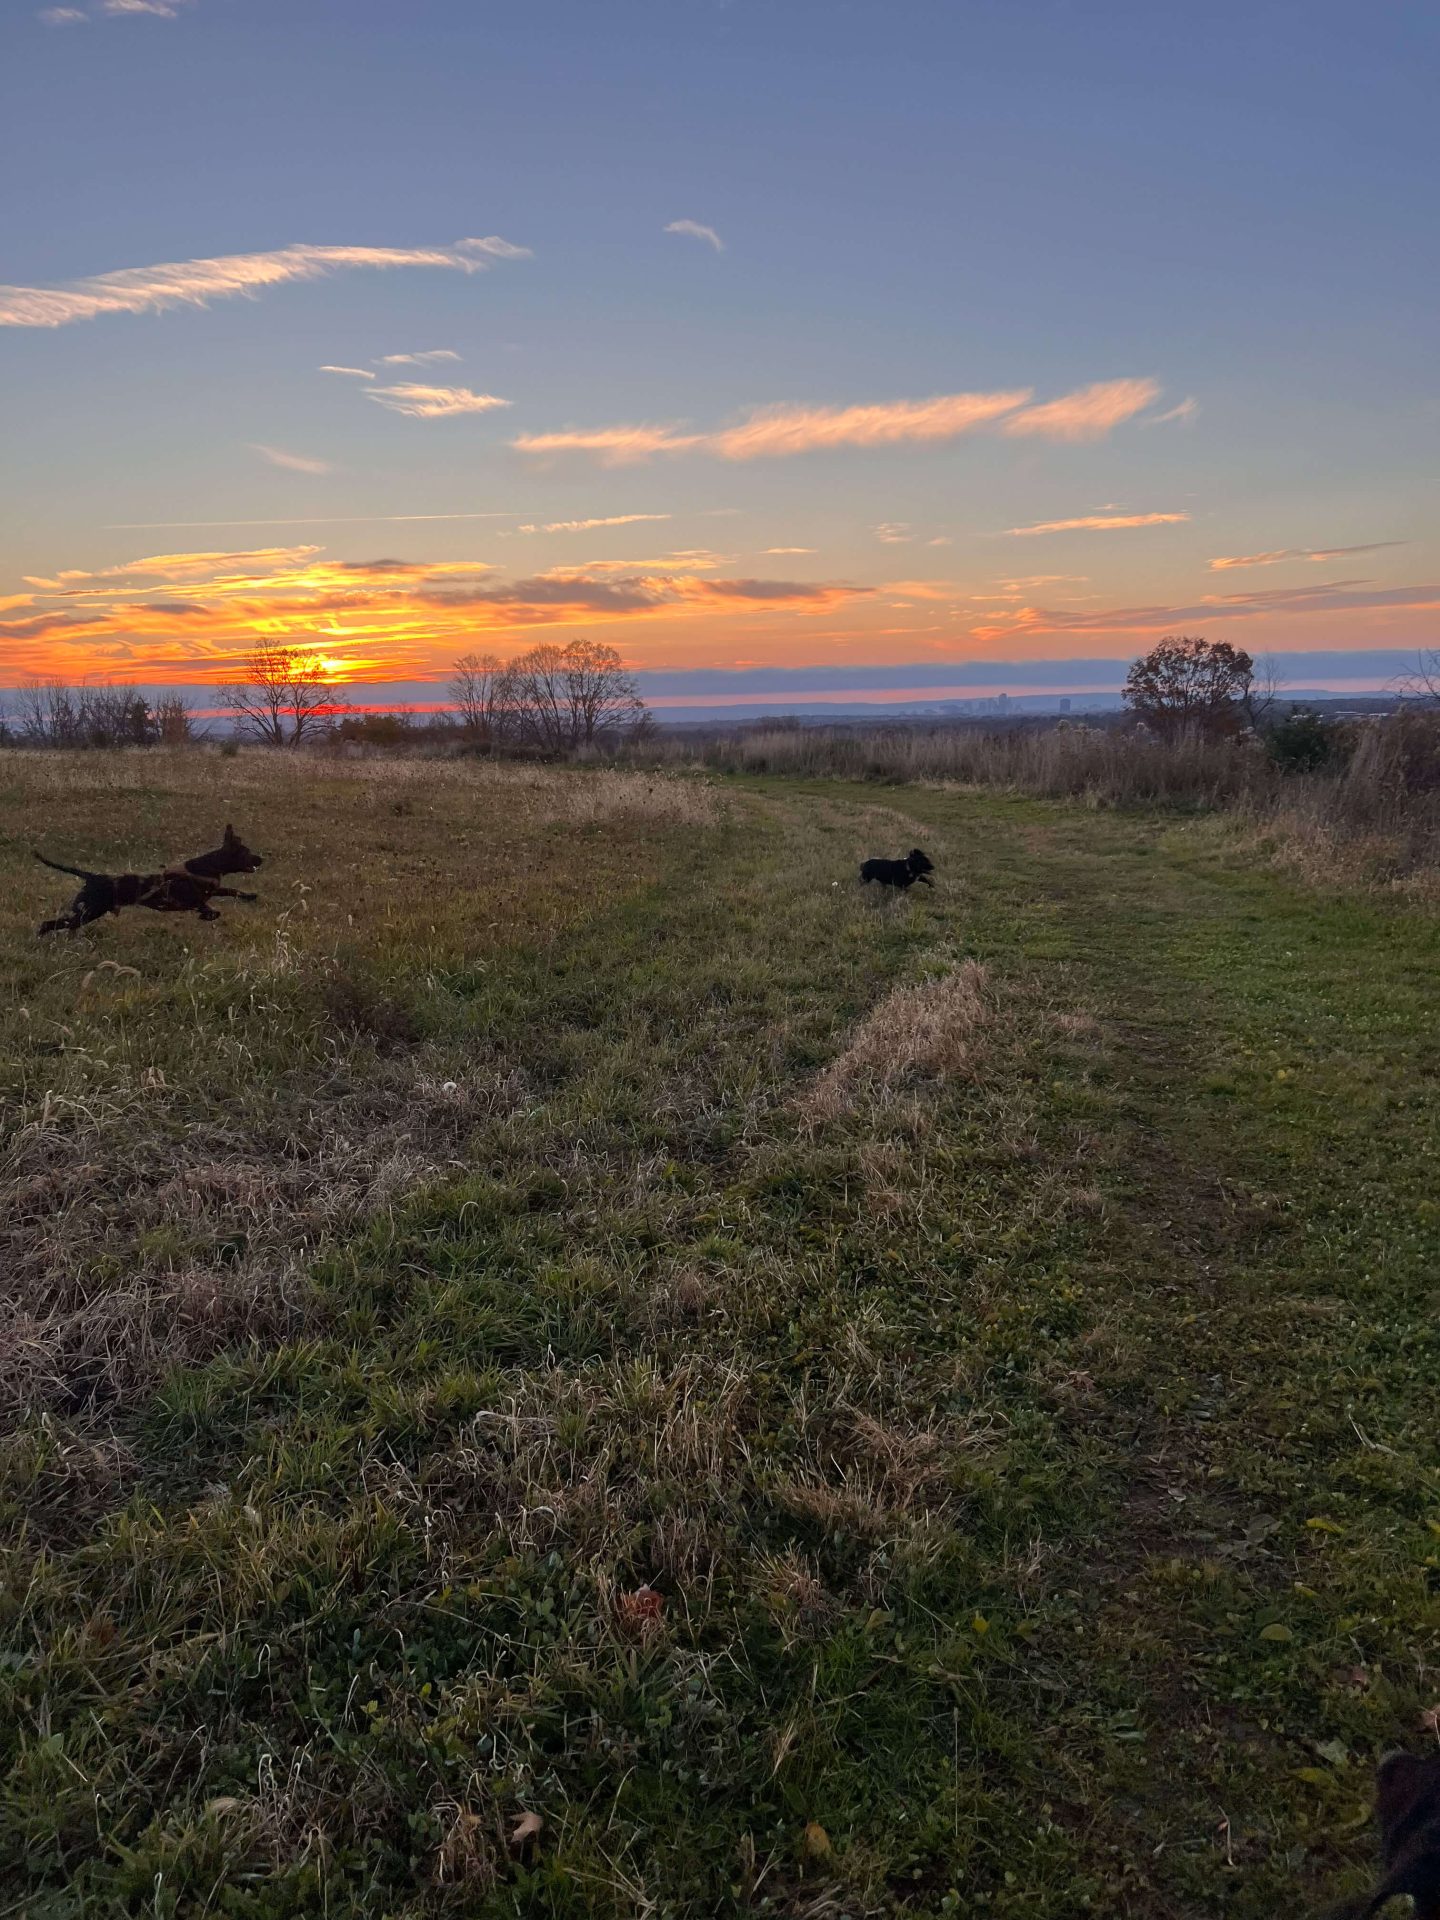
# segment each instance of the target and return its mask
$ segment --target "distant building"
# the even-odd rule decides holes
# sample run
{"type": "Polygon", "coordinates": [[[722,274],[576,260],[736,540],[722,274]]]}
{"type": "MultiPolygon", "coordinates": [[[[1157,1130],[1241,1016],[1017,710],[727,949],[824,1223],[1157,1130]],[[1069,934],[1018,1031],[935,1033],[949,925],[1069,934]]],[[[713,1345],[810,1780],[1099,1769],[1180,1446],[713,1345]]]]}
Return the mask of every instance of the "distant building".
{"type": "Polygon", "coordinates": [[[1063,714],[1068,714],[1071,710],[1071,701],[1070,697],[1062,697],[1059,702],[1059,711],[1063,714]]]}

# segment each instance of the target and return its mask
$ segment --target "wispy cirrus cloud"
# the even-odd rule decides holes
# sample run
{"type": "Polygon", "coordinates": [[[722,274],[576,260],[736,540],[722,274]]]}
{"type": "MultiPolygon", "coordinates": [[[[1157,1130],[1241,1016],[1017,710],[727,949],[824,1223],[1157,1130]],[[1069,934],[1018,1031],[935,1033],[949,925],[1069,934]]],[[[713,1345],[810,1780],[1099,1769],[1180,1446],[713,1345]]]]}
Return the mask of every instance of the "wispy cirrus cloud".
{"type": "Polygon", "coordinates": [[[1016,639],[1027,635],[1077,632],[1126,634],[1174,631],[1193,623],[1300,616],[1313,619],[1330,614],[1348,619],[1360,613],[1440,612],[1440,583],[1387,588],[1362,580],[1336,580],[1312,585],[1209,595],[1189,605],[1165,604],[1082,610],[1022,607],[992,616],[989,623],[972,628],[973,637],[983,640],[1016,639]]]}
{"type": "Polygon", "coordinates": [[[458,352],[448,349],[435,349],[408,353],[400,353],[381,356],[377,365],[409,365],[420,366],[458,362],[463,358],[458,352]]]}
{"type": "Polygon", "coordinates": [[[982,429],[1068,441],[1098,439],[1148,405],[1160,389],[1149,379],[1101,382],[1040,405],[1031,405],[1033,389],[945,394],[922,400],[902,400],[837,408],[780,406],[757,409],[740,423],[706,432],[687,430],[682,424],[632,424],[521,435],[510,444],[526,454],[585,453],[608,465],[632,464],[655,455],[701,451],[731,461],[790,456],[818,451],[943,442],[982,429]]]}
{"type": "Polygon", "coordinates": [[[778,546],[765,549],[764,553],[768,556],[797,555],[806,555],[816,553],[816,549],[810,547],[796,546],[778,546]]]}
{"type": "Polygon", "coordinates": [[[775,408],[758,411],[747,421],[711,436],[715,453],[732,460],[787,456],[814,451],[945,441],[988,425],[1030,397],[1026,390],[1015,392],[951,394],[920,401],[902,401],[833,409],[775,408]]]}
{"type": "Polygon", "coordinates": [[[1081,442],[1102,439],[1119,425],[1139,414],[1160,395],[1160,384],[1152,379],[1120,379],[1096,383],[1051,401],[1027,407],[1003,420],[999,430],[1010,436],[1034,436],[1060,442],[1081,442]]]}
{"type": "Polygon", "coordinates": [[[367,369],[333,364],[321,365],[318,370],[332,374],[349,376],[373,381],[376,377],[373,371],[367,369]]]}
{"type": "MultiPolygon", "coordinates": [[[[99,0],[97,14],[115,17],[131,17],[146,16],[169,19],[178,18],[182,9],[190,4],[192,0],[99,0]]],[[[83,8],[67,5],[55,5],[42,8],[38,16],[44,23],[54,26],[66,26],[84,23],[92,17],[92,13],[83,8]]]]}
{"type": "Polygon", "coordinates": [[[646,425],[628,425],[589,430],[568,430],[556,433],[521,435],[511,442],[512,448],[530,454],[577,452],[594,454],[604,466],[617,466],[642,461],[657,453],[672,453],[697,448],[703,444],[703,435],[683,435],[673,426],[646,425]]]}
{"type": "Polygon", "coordinates": [[[873,530],[878,540],[884,544],[903,544],[911,542],[914,536],[908,523],[884,522],[875,526],[873,530]]]}
{"type": "Polygon", "coordinates": [[[317,545],[303,545],[234,551],[213,550],[146,556],[111,567],[94,570],[68,569],[51,578],[26,576],[26,583],[41,590],[66,592],[85,590],[88,584],[141,579],[177,582],[209,580],[220,574],[245,574],[260,578],[305,565],[323,550],[317,545]]]}
{"type": "Polygon", "coordinates": [[[1199,401],[1193,396],[1187,396],[1184,400],[1163,413],[1148,417],[1139,423],[1148,427],[1171,423],[1189,424],[1197,417],[1199,410],[1199,401]]]}
{"type": "Polygon", "coordinates": [[[473,273],[487,269],[497,259],[529,258],[529,250],[493,236],[436,248],[398,248],[296,245],[269,252],[212,257],[107,273],[52,287],[0,285],[0,326],[54,328],[112,313],[139,314],[157,312],[176,306],[203,307],[218,299],[253,296],[276,286],[321,278],[338,271],[434,267],[473,273]]]}
{"type": "Polygon", "coordinates": [[[511,406],[511,401],[494,395],[478,393],[467,387],[443,387],[406,383],[385,387],[366,388],[365,396],[391,411],[416,419],[435,419],[482,413],[511,406]]]}
{"type": "Polygon", "coordinates": [[[1078,531],[1112,531],[1189,522],[1191,515],[1187,512],[1152,512],[1137,514],[1104,513],[1032,524],[1005,530],[1006,537],[1026,537],[1051,533],[1078,531]]]}
{"type": "Polygon", "coordinates": [[[724,243],[714,228],[690,219],[680,219],[667,224],[664,229],[666,233],[692,237],[702,241],[711,246],[717,253],[724,251],[724,243]]]}
{"type": "Polygon", "coordinates": [[[1325,562],[1354,555],[1366,554],[1409,544],[1405,541],[1387,540],[1356,545],[1318,549],[1289,548],[1241,556],[1224,556],[1213,558],[1208,562],[1209,570],[1225,570],[1266,566],[1288,561],[1325,562]]]}
{"type": "Polygon", "coordinates": [[[261,443],[247,443],[251,449],[275,467],[288,471],[317,476],[330,474],[333,470],[331,463],[261,443]]]}
{"type": "Polygon", "coordinates": [[[106,523],[104,531],[209,530],[242,527],[364,525],[514,519],[518,517],[514,512],[480,511],[469,510],[455,512],[294,517],[290,516],[237,519],[170,521],[142,523],[106,523]]]}
{"type": "Polygon", "coordinates": [[[515,531],[522,534],[580,532],[640,523],[669,521],[672,517],[669,513],[633,513],[538,524],[534,523],[521,524],[515,531]]]}

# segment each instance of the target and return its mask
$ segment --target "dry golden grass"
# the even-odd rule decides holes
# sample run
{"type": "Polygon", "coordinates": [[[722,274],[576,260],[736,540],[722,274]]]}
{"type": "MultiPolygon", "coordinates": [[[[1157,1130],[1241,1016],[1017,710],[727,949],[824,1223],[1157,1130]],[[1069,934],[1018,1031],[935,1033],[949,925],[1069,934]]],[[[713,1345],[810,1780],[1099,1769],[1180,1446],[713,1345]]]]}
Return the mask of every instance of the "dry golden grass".
{"type": "Polygon", "coordinates": [[[317,1253],[428,1180],[463,1166],[468,1137],[532,1097],[523,1064],[496,1057],[446,991],[456,976],[471,976],[482,1005],[487,954],[522,941],[553,946],[576,915],[643,885],[665,852],[717,827],[720,802],[704,777],[606,769],[578,772],[478,761],[160,749],[111,753],[8,754],[1,762],[0,981],[11,990],[0,1044],[0,1421],[35,1407],[112,1409],[133,1403],[169,1364],[198,1362],[241,1339],[276,1339],[316,1313],[305,1275],[317,1253]],[[73,884],[30,860],[33,845],[73,864],[114,871],[152,866],[214,844],[228,819],[264,857],[254,906],[228,902],[217,925],[132,912],[74,936],[37,941],[33,928],[73,884]]]}
{"type": "Polygon", "coordinates": [[[901,1088],[923,1078],[956,1078],[976,1071],[982,1034],[990,1018],[986,970],[973,960],[963,960],[931,979],[894,989],[866,1015],[839,1056],[816,1079],[797,1104],[804,1117],[812,1121],[832,1120],[863,1102],[876,1103],[893,1097],[901,1088]]]}

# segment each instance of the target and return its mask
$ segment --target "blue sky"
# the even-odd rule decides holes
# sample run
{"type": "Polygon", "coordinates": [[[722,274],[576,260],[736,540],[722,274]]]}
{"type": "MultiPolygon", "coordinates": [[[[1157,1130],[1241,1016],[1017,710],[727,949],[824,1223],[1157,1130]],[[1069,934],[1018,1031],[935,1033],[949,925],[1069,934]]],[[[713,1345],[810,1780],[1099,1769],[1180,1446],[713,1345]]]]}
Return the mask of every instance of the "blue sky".
{"type": "Polygon", "coordinates": [[[912,663],[1126,657],[1174,625],[1273,653],[1436,644],[1437,283],[1433,114],[1440,18],[1433,6],[1010,4],[708,0],[507,6],[436,0],[83,0],[60,10],[4,0],[5,162],[0,347],[10,454],[0,492],[0,684],[36,672],[202,682],[222,677],[260,636],[317,640],[347,678],[422,680],[469,646],[505,652],[583,630],[649,669],[912,663]],[[521,251],[469,273],[455,263],[342,266],[241,296],[36,324],[33,295],[121,271],[311,248],[431,252],[492,235],[521,251]],[[989,395],[990,416],[962,431],[899,404],[989,395]],[[662,434],[648,458],[613,464],[637,424],[662,434]],[[412,569],[356,582],[335,569],[379,558],[412,569]],[[456,356],[387,366],[389,354],[456,356]]]}

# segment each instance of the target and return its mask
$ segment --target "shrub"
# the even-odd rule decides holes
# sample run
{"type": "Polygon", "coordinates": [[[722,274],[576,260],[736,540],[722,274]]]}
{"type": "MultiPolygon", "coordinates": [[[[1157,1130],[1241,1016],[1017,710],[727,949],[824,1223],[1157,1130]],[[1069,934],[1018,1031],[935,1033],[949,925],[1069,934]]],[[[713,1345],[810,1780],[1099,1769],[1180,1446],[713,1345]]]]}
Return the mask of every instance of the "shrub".
{"type": "Polygon", "coordinates": [[[1264,742],[1270,760],[1284,773],[1302,773],[1342,765],[1348,757],[1353,743],[1347,729],[1308,709],[1296,709],[1269,731],[1264,742]]]}

